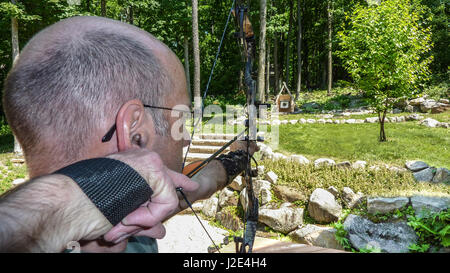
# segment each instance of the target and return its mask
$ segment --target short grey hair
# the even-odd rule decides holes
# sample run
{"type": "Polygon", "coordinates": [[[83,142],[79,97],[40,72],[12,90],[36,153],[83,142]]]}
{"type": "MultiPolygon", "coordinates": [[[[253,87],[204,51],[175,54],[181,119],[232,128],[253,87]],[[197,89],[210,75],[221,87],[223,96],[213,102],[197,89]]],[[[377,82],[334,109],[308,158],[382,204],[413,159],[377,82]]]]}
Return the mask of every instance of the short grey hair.
{"type": "MultiPolygon", "coordinates": [[[[173,86],[170,75],[148,46],[133,38],[132,34],[118,33],[106,28],[87,31],[79,35],[59,37],[54,38],[54,42],[40,51],[38,59],[33,57],[33,61],[22,61],[11,70],[5,82],[3,102],[8,123],[24,149],[25,154],[30,153],[42,152],[43,147],[38,147],[45,137],[52,135],[54,143],[58,153],[63,153],[65,159],[79,156],[86,139],[101,128],[106,127],[110,129],[112,118],[124,103],[133,99],[139,99],[145,104],[164,106],[164,98],[173,86]]],[[[162,110],[150,109],[155,125],[156,134],[167,135],[169,125],[162,110]]]]}

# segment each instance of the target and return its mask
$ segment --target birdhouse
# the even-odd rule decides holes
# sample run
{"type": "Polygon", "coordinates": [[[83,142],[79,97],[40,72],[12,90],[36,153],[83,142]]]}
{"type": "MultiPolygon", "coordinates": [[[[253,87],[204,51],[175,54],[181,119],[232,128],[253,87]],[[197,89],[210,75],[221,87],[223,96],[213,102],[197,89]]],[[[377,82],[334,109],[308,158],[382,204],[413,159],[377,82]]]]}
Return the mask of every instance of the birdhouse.
{"type": "Polygon", "coordinates": [[[275,101],[279,112],[290,113],[294,112],[295,106],[294,99],[292,95],[287,87],[285,82],[283,82],[283,85],[281,90],[277,96],[275,101]],[[284,90],[285,91],[289,94],[282,94],[284,90]]]}

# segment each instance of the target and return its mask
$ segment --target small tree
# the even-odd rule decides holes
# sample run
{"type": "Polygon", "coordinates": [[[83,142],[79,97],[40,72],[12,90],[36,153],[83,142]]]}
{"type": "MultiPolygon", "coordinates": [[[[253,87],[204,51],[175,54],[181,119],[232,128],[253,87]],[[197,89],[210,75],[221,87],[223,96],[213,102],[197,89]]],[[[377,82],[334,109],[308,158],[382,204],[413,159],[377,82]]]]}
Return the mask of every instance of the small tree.
{"type": "Polygon", "coordinates": [[[432,56],[424,56],[432,47],[430,28],[425,26],[429,19],[424,17],[424,8],[419,1],[403,0],[386,0],[377,5],[362,6],[358,5],[354,10],[350,18],[349,28],[339,34],[341,40],[340,44],[342,49],[339,54],[346,68],[356,83],[366,94],[371,104],[377,111],[380,125],[379,141],[386,141],[386,135],[384,129],[384,123],[387,111],[391,109],[396,100],[402,97],[411,97],[420,92],[420,84],[428,78],[429,73],[428,66],[432,60],[432,56]]]}

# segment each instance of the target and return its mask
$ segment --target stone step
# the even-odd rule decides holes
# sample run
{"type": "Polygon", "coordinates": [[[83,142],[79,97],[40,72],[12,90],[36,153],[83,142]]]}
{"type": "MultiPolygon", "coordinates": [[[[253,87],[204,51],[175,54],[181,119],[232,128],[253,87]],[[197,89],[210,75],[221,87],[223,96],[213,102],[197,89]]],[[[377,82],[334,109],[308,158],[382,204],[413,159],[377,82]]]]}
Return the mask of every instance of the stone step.
{"type": "Polygon", "coordinates": [[[192,141],[192,145],[199,146],[221,146],[225,145],[228,141],[229,140],[221,139],[193,139],[192,141]]]}
{"type": "Polygon", "coordinates": [[[231,140],[234,136],[235,138],[236,134],[218,134],[211,133],[207,134],[203,134],[198,136],[199,138],[203,139],[207,139],[224,140],[231,140]]]}
{"type": "MultiPolygon", "coordinates": [[[[212,154],[216,152],[216,151],[220,149],[221,146],[216,146],[198,145],[191,145],[189,152],[190,153],[195,153],[212,154]]],[[[229,150],[229,146],[228,148],[224,150],[224,152],[228,152],[229,150]]],[[[189,157],[189,154],[188,155],[189,157]]]]}
{"type": "Polygon", "coordinates": [[[191,162],[199,160],[204,160],[210,157],[212,153],[211,154],[199,153],[189,153],[187,157],[186,163],[191,162]]]}

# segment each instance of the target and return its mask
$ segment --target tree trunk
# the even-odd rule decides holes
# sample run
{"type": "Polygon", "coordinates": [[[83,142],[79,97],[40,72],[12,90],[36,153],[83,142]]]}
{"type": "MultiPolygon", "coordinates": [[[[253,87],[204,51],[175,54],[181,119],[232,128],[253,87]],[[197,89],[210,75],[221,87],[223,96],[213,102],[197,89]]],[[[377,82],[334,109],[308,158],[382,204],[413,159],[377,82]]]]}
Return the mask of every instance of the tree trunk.
{"type": "Polygon", "coordinates": [[[267,9],[266,4],[266,0],[260,0],[260,29],[259,46],[259,50],[258,73],[258,100],[261,102],[265,102],[265,95],[264,97],[265,91],[265,72],[266,40],[266,15],[267,9]]]}
{"type": "Polygon", "coordinates": [[[101,0],[101,15],[102,17],[106,17],[106,0],[101,0]]]}
{"type": "Polygon", "coordinates": [[[186,78],[186,82],[188,93],[191,102],[192,99],[191,88],[190,80],[189,61],[189,41],[187,35],[184,35],[184,63],[186,78]]]}
{"type": "Polygon", "coordinates": [[[332,19],[333,15],[332,10],[333,6],[332,4],[332,0],[328,0],[328,80],[327,95],[329,96],[331,95],[332,83],[332,19]]]}
{"type": "Polygon", "coordinates": [[[298,61],[297,82],[297,86],[295,100],[297,100],[301,91],[301,81],[302,63],[301,52],[302,38],[302,34],[301,13],[301,0],[297,0],[297,16],[298,24],[297,45],[297,51],[298,61]]]}
{"type": "MultiPolygon", "coordinates": [[[[17,18],[13,17],[11,19],[11,30],[12,50],[12,57],[13,67],[16,62],[19,56],[19,48],[18,27],[18,22],[17,18]]],[[[23,151],[15,135],[14,138],[14,153],[18,155],[22,155],[23,151]]],[[[11,0],[12,4],[16,4],[16,0],[11,0]]]]}
{"type": "Polygon", "coordinates": [[[289,3],[290,12],[289,21],[289,29],[287,34],[286,43],[286,58],[285,81],[287,85],[288,86],[289,86],[290,70],[290,51],[291,37],[293,21],[293,0],[290,0],[289,3]]]}
{"type": "Polygon", "coordinates": [[[194,66],[194,106],[197,110],[203,106],[201,106],[200,83],[200,54],[199,43],[198,20],[198,0],[192,0],[192,21],[193,43],[194,66]]]}
{"type": "Polygon", "coordinates": [[[267,47],[266,68],[266,77],[265,92],[266,96],[265,97],[267,101],[269,99],[270,85],[270,46],[269,39],[267,39],[267,47]]]}
{"type": "Polygon", "coordinates": [[[303,45],[304,51],[304,58],[303,62],[305,65],[305,72],[306,76],[305,79],[305,83],[306,89],[310,88],[310,73],[308,57],[309,51],[308,44],[308,40],[306,39],[302,42],[304,42],[304,47],[303,45]]]}
{"type": "Polygon", "coordinates": [[[134,21],[133,7],[131,6],[130,5],[127,9],[128,17],[128,23],[133,25],[134,21]]]}
{"type": "Polygon", "coordinates": [[[278,55],[278,39],[277,34],[275,34],[274,45],[274,57],[273,55],[275,74],[275,83],[274,88],[275,94],[278,94],[279,90],[279,74],[278,55]]]}
{"type": "Polygon", "coordinates": [[[380,129],[379,140],[380,142],[384,142],[387,141],[386,135],[385,132],[385,126],[384,128],[385,121],[387,110],[384,110],[382,113],[382,117],[381,115],[381,111],[378,112],[378,116],[380,125],[380,129]]]}
{"type": "Polygon", "coordinates": [[[86,0],[86,11],[89,12],[90,12],[91,1],[90,0],[86,0]]]}

